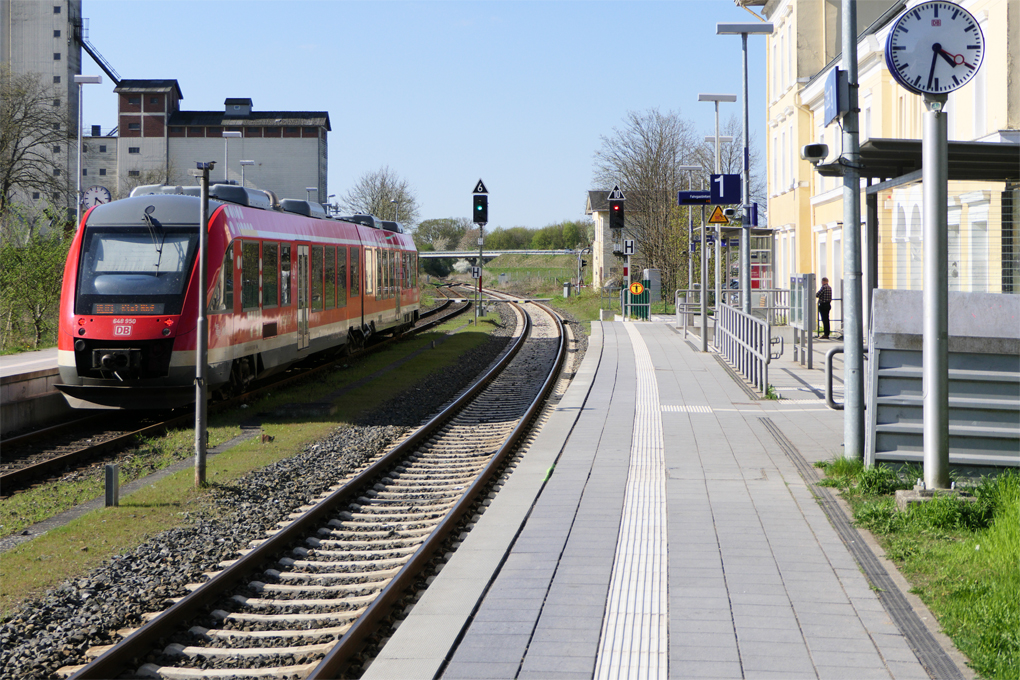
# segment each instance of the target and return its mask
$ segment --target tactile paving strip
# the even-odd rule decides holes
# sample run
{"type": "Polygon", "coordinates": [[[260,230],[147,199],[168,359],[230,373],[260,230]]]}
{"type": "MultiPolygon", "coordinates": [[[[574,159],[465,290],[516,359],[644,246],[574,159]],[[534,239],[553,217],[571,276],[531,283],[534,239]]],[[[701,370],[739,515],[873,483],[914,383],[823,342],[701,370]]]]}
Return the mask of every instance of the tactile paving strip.
{"type": "Polygon", "coordinates": [[[596,665],[595,678],[602,679],[627,677],[664,678],[668,676],[667,546],[666,535],[666,477],[661,412],[654,368],[646,344],[632,324],[625,324],[635,350],[637,384],[634,429],[623,514],[596,665]]]}

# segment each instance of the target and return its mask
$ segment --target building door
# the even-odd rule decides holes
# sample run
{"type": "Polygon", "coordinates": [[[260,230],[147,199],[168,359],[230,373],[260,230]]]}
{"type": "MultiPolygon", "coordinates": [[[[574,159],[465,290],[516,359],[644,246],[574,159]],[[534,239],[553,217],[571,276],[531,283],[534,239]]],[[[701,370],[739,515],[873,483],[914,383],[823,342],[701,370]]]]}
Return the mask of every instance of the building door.
{"type": "Polygon", "coordinates": [[[297,294],[297,344],[298,350],[308,349],[309,345],[309,323],[310,307],[309,284],[309,247],[300,245],[296,247],[298,251],[297,274],[298,289],[297,294]]]}

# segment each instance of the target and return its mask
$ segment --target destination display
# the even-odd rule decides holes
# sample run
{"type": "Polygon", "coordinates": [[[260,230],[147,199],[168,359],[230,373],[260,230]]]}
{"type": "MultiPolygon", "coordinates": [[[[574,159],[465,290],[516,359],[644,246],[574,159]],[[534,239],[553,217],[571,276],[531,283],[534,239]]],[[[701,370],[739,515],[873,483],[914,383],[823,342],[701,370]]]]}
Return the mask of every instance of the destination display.
{"type": "Polygon", "coordinates": [[[94,303],[92,313],[105,315],[122,314],[129,315],[133,314],[138,315],[152,315],[163,314],[164,307],[164,303],[94,303]]]}

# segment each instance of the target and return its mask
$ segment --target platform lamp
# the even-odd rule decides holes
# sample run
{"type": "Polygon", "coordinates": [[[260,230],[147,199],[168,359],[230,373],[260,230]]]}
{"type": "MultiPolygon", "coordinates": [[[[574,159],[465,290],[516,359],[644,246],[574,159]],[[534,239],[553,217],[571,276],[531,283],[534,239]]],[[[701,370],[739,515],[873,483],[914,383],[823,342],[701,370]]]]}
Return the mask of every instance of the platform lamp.
{"type": "MultiPolygon", "coordinates": [[[[688,231],[688,278],[687,291],[691,289],[693,279],[692,268],[693,254],[690,247],[693,239],[693,213],[692,206],[687,206],[689,220],[688,231]]],[[[692,190],[693,176],[694,172],[703,170],[702,166],[698,165],[682,165],[677,167],[677,171],[687,172],[692,174],[688,174],[688,191],[692,190]]]]}
{"type": "Polygon", "coordinates": [[[80,224],[81,216],[82,191],[81,188],[82,166],[82,131],[83,125],[82,121],[83,115],[83,84],[102,84],[102,76],[98,75],[74,75],[74,82],[78,85],[79,95],[78,119],[77,124],[78,129],[77,142],[77,170],[76,193],[76,228],[80,224]]]}
{"type": "Polygon", "coordinates": [[[750,226],[749,171],[749,123],[748,90],[747,41],[748,34],[769,35],[773,33],[773,24],[768,22],[757,23],[717,23],[717,35],[741,35],[742,41],[743,65],[743,140],[744,144],[742,193],[743,215],[743,226],[745,230],[740,241],[740,280],[742,304],[742,311],[750,315],[751,303],[750,295],[751,287],[750,226]]]}
{"type": "Polygon", "coordinates": [[[223,131],[222,135],[224,139],[224,183],[229,183],[228,174],[229,163],[228,158],[228,140],[231,138],[238,138],[242,137],[242,133],[238,131],[223,131]]]}
{"type": "MultiPolygon", "coordinates": [[[[721,174],[720,151],[720,144],[724,142],[731,143],[734,139],[730,136],[720,136],[719,111],[719,102],[736,103],[736,95],[730,94],[699,93],[698,102],[713,102],[715,111],[715,136],[706,136],[704,141],[715,144],[715,157],[714,174],[721,174]]],[[[715,242],[715,295],[716,307],[721,304],[722,296],[721,236],[721,231],[717,226],[715,242]]]]}
{"type": "Polygon", "coordinates": [[[255,160],[240,160],[239,163],[241,167],[241,186],[244,187],[245,185],[245,167],[250,166],[255,166],[255,160]]]}

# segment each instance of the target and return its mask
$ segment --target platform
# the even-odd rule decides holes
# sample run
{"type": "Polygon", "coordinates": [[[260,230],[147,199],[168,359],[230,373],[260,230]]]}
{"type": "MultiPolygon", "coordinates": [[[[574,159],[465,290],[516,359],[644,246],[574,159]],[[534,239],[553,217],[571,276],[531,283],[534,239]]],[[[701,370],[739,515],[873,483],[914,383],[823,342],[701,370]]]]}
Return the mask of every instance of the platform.
{"type": "Polygon", "coordinates": [[[71,410],[63,396],[53,387],[60,382],[57,365],[57,348],[0,356],[0,436],[38,426],[65,417],[71,410]]]}
{"type": "Polygon", "coordinates": [[[593,322],[588,351],[572,385],[510,479],[365,673],[364,678],[891,678],[909,680],[974,677],[948,641],[921,620],[929,618],[895,572],[853,528],[829,490],[816,487],[814,463],[840,454],[844,414],[825,407],[823,355],[835,342],[817,343],[813,371],[785,358],[770,365],[770,379],[784,400],[758,400],[713,353],[702,353],[665,319],[655,322],[593,322]]]}

